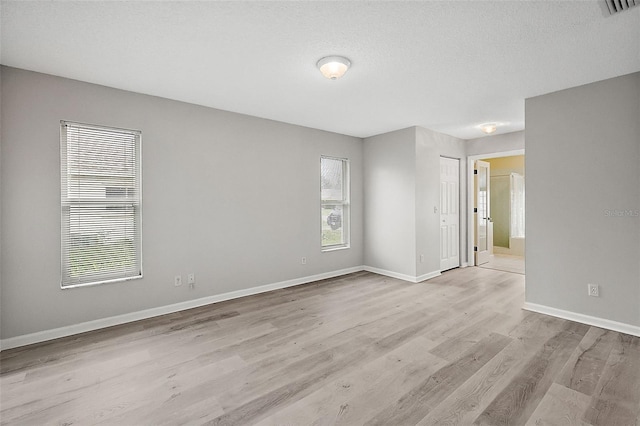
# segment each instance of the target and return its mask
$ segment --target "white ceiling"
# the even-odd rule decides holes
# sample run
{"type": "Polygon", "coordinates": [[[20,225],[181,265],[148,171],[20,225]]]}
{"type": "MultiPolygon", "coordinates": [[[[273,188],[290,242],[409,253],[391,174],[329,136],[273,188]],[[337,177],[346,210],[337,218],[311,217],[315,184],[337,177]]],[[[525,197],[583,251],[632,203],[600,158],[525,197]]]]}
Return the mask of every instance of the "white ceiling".
{"type": "Polygon", "coordinates": [[[524,98],[535,96],[640,70],[640,6],[610,17],[604,10],[604,0],[548,1],[443,1],[220,2],[2,1],[0,60],[2,64],[266,118],[361,137],[416,125],[466,139],[483,136],[476,126],[489,120],[504,123],[498,134],[524,129],[524,98]],[[352,67],[342,80],[329,81],[314,67],[319,58],[337,53],[352,60],[352,67]]]}

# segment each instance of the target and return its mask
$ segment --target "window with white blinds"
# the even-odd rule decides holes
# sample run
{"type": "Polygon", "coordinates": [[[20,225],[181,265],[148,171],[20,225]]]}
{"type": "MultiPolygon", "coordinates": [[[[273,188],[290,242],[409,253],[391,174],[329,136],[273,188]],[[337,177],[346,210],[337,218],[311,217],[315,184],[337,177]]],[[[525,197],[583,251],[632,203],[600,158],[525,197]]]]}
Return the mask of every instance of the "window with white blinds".
{"type": "Polygon", "coordinates": [[[142,277],[141,246],[141,133],[137,131],[105,127],[61,121],[61,284],[63,288],[133,279],[142,277]]]}
{"type": "Polygon", "coordinates": [[[345,248],[349,248],[349,227],[350,211],[349,178],[349,161],[346,159],[334,158],[322,156],[320,166],[321,190],[321,246],[323,251],[345,248]]]}

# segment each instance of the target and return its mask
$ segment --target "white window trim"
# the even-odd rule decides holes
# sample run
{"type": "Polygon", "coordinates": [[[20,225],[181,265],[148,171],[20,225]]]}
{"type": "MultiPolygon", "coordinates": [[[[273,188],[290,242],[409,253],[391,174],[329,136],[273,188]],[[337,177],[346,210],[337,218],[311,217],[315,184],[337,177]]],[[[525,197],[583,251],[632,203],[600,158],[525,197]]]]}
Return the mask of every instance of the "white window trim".
{"type": "MultiPolygon", "coordinates": [[[[68,266],[64,263],[66,262],[64,241],[62,235],[64,228],[64,201],[61,200],[60,221],[61,225],[60,288],[64,290],[69,289],[78,288],[136,280],[143,278],[143,254],[142,231],[143,227],[142,220],[143,216],[142,211],[142,136],[142,132],[138,130],[125,129],[109,126],[98,125],[62,120],[60,122],[60,139],[61,143],[60,148],[61,161],[67,162],[65,149],[67,145],[67,141],[62,139],[66,133],[65,126],[76,126],[134,134],[136,137],[136,143],[137,167],[136,171],[138,184],[138,199],[137,210],[138,238],[135,242],[139,257],[138,261],[139,271],[136,275],[107,279],[98,280],[84,283],[65,284],[64,270],[68,266]],[[64,161],[62,156],[65,156],[64,161]]],[[[66,179],[61,166],[61,185],[66,179]]]]}
{"type": "Polygon", "coordinates": [[[342,218],[343,233],[345,242],[341,244],[327,245],[328,246],[322,245],[322,227],[320,231],[321,252],[328,252],[342,250],[350,248],[351,208],[350,197],[350,159],[330,156],[321,155],[320,163],[323,159],[336,160],[341,161],[343,166],[343,200],[323,200],[321,195],[320,198],[321,209],[323,205],[334,205],[338,204],[342,206],[342,218]]]}

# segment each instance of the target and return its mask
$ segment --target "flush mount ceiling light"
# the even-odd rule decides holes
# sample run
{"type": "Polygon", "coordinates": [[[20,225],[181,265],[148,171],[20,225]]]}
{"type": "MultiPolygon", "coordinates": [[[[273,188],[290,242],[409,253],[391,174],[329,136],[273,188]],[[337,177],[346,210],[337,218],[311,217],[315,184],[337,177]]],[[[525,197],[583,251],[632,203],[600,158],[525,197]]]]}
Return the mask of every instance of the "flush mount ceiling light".
{"type": "Polygon", "coordinates": [[[351,62],[347,58],[339,56],[329,56],[321,59],[317,62],[317,66],[322,74],[328,79],[335,80],[343,76],[351,65],[351,62]]]}
{"type": "Polygon", "coordinates": [[[498,124],[496,123],[485,123],[483,124],[482,124],[478,127],[486,134],[491,134],[497,131],[498,124]]]}

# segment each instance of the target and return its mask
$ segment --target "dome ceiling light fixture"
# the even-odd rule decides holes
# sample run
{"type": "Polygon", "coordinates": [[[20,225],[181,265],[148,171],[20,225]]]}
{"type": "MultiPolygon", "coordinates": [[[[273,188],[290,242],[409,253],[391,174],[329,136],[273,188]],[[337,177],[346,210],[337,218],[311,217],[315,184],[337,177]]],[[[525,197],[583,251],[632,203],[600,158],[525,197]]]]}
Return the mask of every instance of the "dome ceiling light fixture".
{"type": "Polygon", "coordinates": [[[323,75],[325,77],[332,80],[335,80],[343,76],[351,65],[351,62],[347,58],[340,56],[328,56],[322,58],[317,62],[317,66],[320,71],[323,75]]]}
{"type": "Polygon", "coordinates": [[[479,125],[479,128],[486,134],[492,134],[496,132],[498,127],[498,123],[486,123],[479,125]]]}

